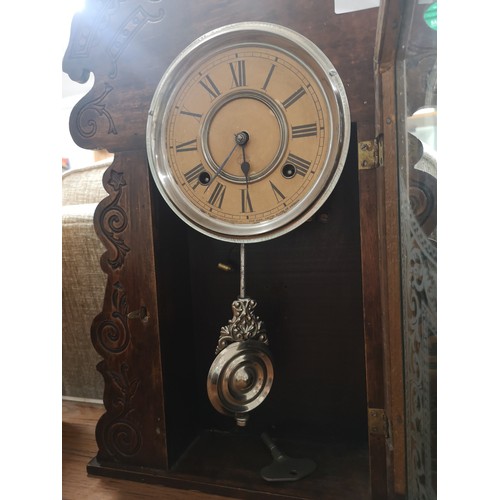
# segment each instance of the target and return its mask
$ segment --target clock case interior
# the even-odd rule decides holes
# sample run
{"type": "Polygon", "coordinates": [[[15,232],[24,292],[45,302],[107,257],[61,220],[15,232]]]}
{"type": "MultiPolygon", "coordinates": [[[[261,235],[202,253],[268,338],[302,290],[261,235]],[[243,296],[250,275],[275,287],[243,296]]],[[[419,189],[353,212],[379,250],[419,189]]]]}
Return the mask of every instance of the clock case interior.
{"type": "Polygon", "coordinates": [[[92,342],[104,359],[98,366],[105,380],[104,400],[106,411],[96,427],[97,455],[87,466],[90,474],[157,483],[227,495],[233,498],[323,498],[368,499],[375,483],[369,467],[385,467],[385,454],[373,455],[385,447],[383,435],[370,442],[366,412],[382,392],[379,343],[368,336],[371,326],[363,320],[371,305],[363,301],[363,246],[372,241],[376,252],[376,221],[370,217],[376,194],[359,183],[358,142],[374,136],[374,101],[373,56],[377,9],[335,16],[331,2],[256,0],[252,3],[190,0],[146,3],[137,0],[108,13],[103,5],[91,1],[75,23],[64,63],[66,72],[75,80],[88,78],[88,67],[94,72],[95,86],[71,113],[70,128],[76,144],[91,149],[105,147],[116,155],[102,182],[109,195],[96,209],[95,228],[107,250],[100,264],[109,277],[102,310],[92,326],[92,342]],[[247,294],[257,301],[256,313],[266,324],[276,378],[268,398],[252,412],[246,428],[236,428],[234,420],[215,412],[206,395],[206,377],[213,359],[220,329],[231,317],[231,303],[238,294],[238,245],[211,239],[186,226],[168,207],[151,179],[145,147],[146,116],[155,88],[170,61],[196,37],[219,26],[251,19],[280,23],[311,38],[331,59],[346,87],[352,117],[350,145],[343,172],[333,193],[313,217],[292,232],[273,240],[247,245],[247,294]],[[267,483],[258,472],[273,459],[259,437],[266,430],[286,455],[313,459],[319,467],[313,474],[297,482],[267,483]],[[129,310],[144,308],[148,318],[126,321],[128,344],[121,352],[101,346],[96,338],[102,325],[122,319],[119,299],[126,293],[129,310]],[[106,231],[106,214],[118,208],[127,220],[112,239],[106,231]],[[92,38],[88,55],[80,49],[88,26],[98,26],[101,45],[92,38]],[[99,114],[95,131],[89,131],[80,119],[99,107],[107,112],[99,114]],[[133,430],[136,441],[121,442],[113,429],[133,430]],[[130,387],[138,388],[125,403],[120,398],[130,387]],[[220,271],[218,263],[232,264],[233,272],[220,271]],[[107,46],[121,49],[114,52],[103,50],[107,46]],[[101,14],[106,21],[94,24],[101,14]],[[365,371],[371,365],[371,378],[365,371]]]}
{"type": "Polygon", "coordinates": [[[186,226],[170,210],[154,188],[151,193],[154,203],[155,253],[163,257],[157,261],[159,307],[165,404],[168,411],[167,445],[170,466],[175,474],[195,475],[199,480],[210,482],[216,474],[223,483],[238,488],[253,488],[309,496],[319,475],[322,483],[345,480],[347,467],[352,485],[363,499],[369,490],[368,471],[366,401],[357,184],[357,143],[355,127],[344,171],[335,190],[315,216],[294,231],[274,240],[246,245],[247,293],[257,301],[256,314],[265,322],[274,364],[274,381],[271,391],[262,404],[252,411],[246,428],[237,428],[234,419],[215,412],[207,396],[206,378],[213,359],[220,329],[232,316],[230,304],[237,297],[239,282],[239,245],[211,239],[186,226]],[[259,436],[265,431],[275,438],[287,455],[310,457],[319,464],[316,476],[292,483],[266,483],[260,478],[259,470],[273,461],[259,436]],[[232,266],[233,272],[219,270],[219,263],[232,266]]]}

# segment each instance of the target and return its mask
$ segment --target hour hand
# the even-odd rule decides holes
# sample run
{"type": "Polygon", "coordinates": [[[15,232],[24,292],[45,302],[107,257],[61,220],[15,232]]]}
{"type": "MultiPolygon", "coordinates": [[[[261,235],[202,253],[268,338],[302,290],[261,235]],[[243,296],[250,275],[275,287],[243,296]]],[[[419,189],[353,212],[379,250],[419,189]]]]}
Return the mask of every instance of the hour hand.
{"type": "Polygon", "coordinates": [[[243,171],[248,183],[248,176],[250,168],[249,162],[245,161],[241,164],[241,170],[243,171]]]}
{"type": "Polygon", "coordinates": [[[250,164],[246,161],[245,152],[245,145],[247,144],[242,144],[243,161],[241,164],[241,169],[243,173],[245,176],[247,188],[248,191],[249,176],[250,164]]]}
{"type": "Polygon", "coordinates": [[[250,171],[250,163],[248,163],[245,159],[245,148],[243,148],[243,162],[241,165],[241,170],[247,181],[247,185],[248,183],[248,174],[250,171]]]}

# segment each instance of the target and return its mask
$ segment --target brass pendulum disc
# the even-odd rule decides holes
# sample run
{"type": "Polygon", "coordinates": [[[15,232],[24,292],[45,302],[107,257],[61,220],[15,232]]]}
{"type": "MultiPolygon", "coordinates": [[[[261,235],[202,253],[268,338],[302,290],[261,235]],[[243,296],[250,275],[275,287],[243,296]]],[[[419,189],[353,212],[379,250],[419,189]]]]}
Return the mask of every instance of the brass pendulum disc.
{"type": "Polygon", "coordinates": [[[241,342],[235,342],[229,345],[218,354],[212,364],[207,377],[207,390],[210,401],[216,410],[225,415],[236,415],[243,414],[252,410],[263,402],[270,390],[273,382],[274,371],[269,350],[266,345],[258,341],[249,340],[241,342]]]}

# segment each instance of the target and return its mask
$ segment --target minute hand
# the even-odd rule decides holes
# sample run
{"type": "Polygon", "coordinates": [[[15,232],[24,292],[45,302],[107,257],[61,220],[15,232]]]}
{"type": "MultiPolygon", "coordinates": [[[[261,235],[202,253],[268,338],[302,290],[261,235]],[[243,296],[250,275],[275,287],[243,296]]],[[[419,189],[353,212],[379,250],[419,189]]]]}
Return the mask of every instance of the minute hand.
{"type": "Polygon", "coordinates": [[[217,169],[215,175],[206,186],[205,192],[207,191],[212,183],[219,175],[229,160],[231,156],[239,144],[235,142],[235,144],[230,152],[226,158],[217,169]]]}

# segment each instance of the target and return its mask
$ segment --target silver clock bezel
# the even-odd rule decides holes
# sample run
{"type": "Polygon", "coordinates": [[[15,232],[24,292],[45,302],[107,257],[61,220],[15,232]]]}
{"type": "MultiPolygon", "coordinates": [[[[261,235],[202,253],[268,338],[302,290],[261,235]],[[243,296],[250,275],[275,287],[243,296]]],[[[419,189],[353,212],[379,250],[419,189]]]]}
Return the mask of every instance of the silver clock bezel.
{"type": "Polygon", "coordinates": [[[186,223],[203,234],[224,241],[248,243],[268,240],[283,235],[296,228],[311,217],[321,206],[333,190],[339,179],[346,159],[350,134],[350,116],[346,93],[338,73],[324,53],[312,42],[302,35],[288,28],[276,24],[260,22],[241,22],[215,29],[198,38],[178,55],[166,70],[154,94],[148,116],[146,134],[146,145],[150,169],[157,188],[172,210],[186,223]],[[166,140],[166,123],[176,95],[194,64],[199,64],[223,50],[233,47],[241,47],[247,44],[265,46],[283,52],[297,60],[319,84],[328,107],[325,119],[330,121],[332,135],[326,138],[325,146],[328,150],[323,170],[305,196],[287,210],[271,219],[256,223],[232,223],[215,218],[192,204],[177,184],[169,167],[166,140]]]}

